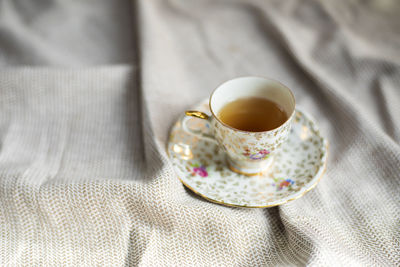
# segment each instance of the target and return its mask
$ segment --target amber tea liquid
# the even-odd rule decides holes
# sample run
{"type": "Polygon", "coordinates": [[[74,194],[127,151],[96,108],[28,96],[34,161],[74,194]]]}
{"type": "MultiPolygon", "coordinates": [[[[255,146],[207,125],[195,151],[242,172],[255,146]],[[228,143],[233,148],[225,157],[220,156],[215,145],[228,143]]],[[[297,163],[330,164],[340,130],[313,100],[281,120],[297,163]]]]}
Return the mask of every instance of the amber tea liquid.
{"type": "Polygon", "coordinates": [[[282,125],[288,118],[287,114],[279,104],[267,99],[259,97],[249,97],[247,98],[241,98],[228,103],[219,111],[218,118],[226,124],[234,128],[245,131],[256,132],[266,131],[274,129],[282,125]]]}

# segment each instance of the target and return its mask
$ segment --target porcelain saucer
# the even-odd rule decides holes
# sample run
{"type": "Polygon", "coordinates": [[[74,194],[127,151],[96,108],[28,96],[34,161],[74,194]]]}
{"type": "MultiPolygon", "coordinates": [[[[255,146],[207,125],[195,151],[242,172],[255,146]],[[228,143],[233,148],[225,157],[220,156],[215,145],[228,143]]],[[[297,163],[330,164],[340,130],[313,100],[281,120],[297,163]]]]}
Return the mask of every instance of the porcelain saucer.
{"type": "MultiPolygon", "coordinates": [[[[182,116],[173,126],[170,133],[167,150],[177,175],[183,184],[195,193],[212,202],[230,206],[259,208],[277,206],[298,198],[302,196],[316,186],[325,171],[328,151],[328,141],[322,137],[314,120],[301,110],[297,109],[288,140],[275,152],[273,164],[266,172],[256,176],[247,176],[231,171],[227,165],[223,151],[212,141],[200,138],[183,130],[182,125],[182,116]]],[[[207,122],[193,117],[187,122],[187,126],[195,131],[209,132],[209,126],[207,122]]],[[[208,101],[204,101],[193,109],[209,113],[208,101]]]]}

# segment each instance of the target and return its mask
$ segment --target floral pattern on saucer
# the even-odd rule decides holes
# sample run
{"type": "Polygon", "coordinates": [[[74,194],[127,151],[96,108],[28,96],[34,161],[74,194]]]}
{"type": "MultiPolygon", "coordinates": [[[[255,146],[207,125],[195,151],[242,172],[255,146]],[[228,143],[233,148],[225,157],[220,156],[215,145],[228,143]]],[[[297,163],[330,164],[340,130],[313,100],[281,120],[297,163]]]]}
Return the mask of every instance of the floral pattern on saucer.
{"type": "Polygon", "coordinates": [[[191,164],[192,168],[193,166],[192,172],[192,176],[198,175],[202,177],[207,177],[208,175],[207,168],[203,165],[195,164],[191,164]]]}
{"type": "MultiPolygon", "coordinates": [[[[187,187],[199,195],[213,202],[229,206],[252,207],[267,207],[279,205],[300,197],[313,188],[318,182],[324,171],[327,159],[327,141],[321,136],[317,126],[311,117],[297,109],[288,140],[274,153],[273,164],[267,172],[258,176],[245,176],[231,171],[226,164],[224,153],[215,142],[195,136],[186,132],[182,128],[180,119],[172,128],[168,144],[168,153],[178,177],[187,187]]],[[[206,121],[193,118],[190,127],[196,128],[198,131],[209,132],[206,121]]],[[[255,155],[251,154],[246,156],[257,158],[270,156],[268,152],[261,150],[255,155]]],[[[209,112],[207,101],[194,109],[209,112]]]]}
{"type": "Polygon", "coordinates": [[[276,186],[277,190],[279,191],[286,187],[290,187],[296,182],[290,179],[278,178],[274,178],[275,183],[272,184],[272,186],[276,186]]]}

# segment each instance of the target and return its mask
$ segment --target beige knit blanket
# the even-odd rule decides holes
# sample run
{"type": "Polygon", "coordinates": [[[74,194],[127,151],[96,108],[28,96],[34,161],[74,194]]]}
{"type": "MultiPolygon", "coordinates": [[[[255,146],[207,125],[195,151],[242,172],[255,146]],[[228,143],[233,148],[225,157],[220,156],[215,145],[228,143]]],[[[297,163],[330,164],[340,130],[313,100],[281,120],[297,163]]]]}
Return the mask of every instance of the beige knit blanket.
{"type": "Polygon", "coordinates": [[[250,0],[144,0],[132,2],[114,1],[0,1],[0,115],[0,266],[345,266],[400,266],[400,2],[396,0],[280,1],[250,0]],[[175,175],[165,151],[169,128],[185,109],[206,98],[215,86],[228,79],[244,75],[260,75],[280,80],[294,91],[298,104],[315,117],[324,135],[330,142],[329,160],[326,173],[316,188],[302,198],[278,207],[263,209],[229,208],[205,201],[184,188],[175,175]]]}

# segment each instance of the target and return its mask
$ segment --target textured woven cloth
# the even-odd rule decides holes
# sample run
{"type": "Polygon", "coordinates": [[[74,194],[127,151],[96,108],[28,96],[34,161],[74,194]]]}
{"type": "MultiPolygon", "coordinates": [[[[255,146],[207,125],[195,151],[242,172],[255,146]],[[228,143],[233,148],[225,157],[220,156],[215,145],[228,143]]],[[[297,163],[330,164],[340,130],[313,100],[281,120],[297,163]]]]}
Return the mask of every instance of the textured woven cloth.
{"type": "Polygon", "coordinates": [[[0,1],[0,122],[0,266],[277,266],[400,266],[400,4],[397,0],[349,1],[231,1],[179,0],[107,1],[28,1],[0,1]],[[165,151],[169,128],[185,109],[207,97],[214,87],[228,79],[244,75],[262,75],[280,80],[294,91],[298,104],[315,117],[323,133],[330,142],[329,160],[326,173],[316,188],[301,198],[278,207],[263,209],[230,208],[208,202],[196,196],[183,187],[175,175],[165,151]]]}

